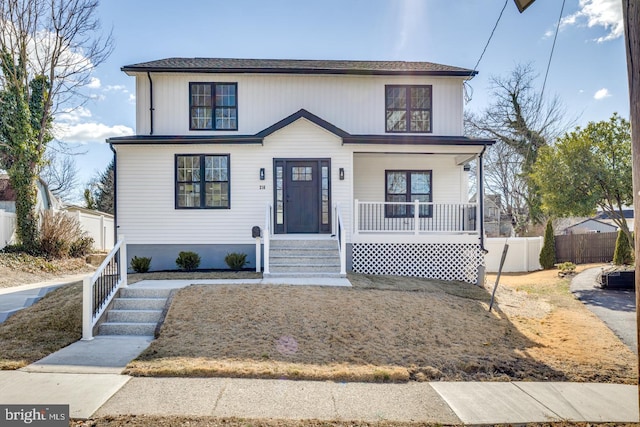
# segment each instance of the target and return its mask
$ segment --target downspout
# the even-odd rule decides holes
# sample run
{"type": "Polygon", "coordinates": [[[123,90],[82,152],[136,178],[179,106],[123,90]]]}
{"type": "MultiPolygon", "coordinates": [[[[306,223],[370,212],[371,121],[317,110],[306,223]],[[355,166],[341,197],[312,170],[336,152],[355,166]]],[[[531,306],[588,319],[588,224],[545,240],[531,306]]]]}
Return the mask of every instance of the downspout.
{"type": "Polygon", "coordinates": [[[114,187],[113,204],[114,226],[114,246],[118,240],[118,232],[117,199],[117,187],[118,189],[117,180],[117,155],[112,143],[110,141],[109,144],[110,148],[113,153],[114,170],[113,173],[114,187]]]}
{"type": "Polygon", "coordinates": [[[153,82],[150,75],[150,72],[147,72],[147,76],[149,81],[149,86],[150,106],[149,111],[150,109],[150,135],[153,135],[154,131],[153,122],[153,114],[154,110],[153,103],[153,82]]]}
{"type": "Polygon", "coordinates": [[[483,155],[487,148],[485,144],[482,150],[478,157],[479,178],[478,187],[478,196],[480,215],[479,221],[480,227],[480,247],[483,252],[487,252],[484,245],[484,183],[483,160],[483,155]]]}

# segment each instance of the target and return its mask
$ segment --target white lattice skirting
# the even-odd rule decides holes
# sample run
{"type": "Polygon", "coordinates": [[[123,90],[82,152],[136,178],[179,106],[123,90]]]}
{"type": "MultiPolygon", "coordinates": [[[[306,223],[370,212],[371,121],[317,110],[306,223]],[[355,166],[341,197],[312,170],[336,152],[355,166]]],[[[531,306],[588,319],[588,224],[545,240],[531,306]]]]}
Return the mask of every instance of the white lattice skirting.
{"type": "Polygon", "coordinates": [[[366,243],[353,243],[352,248],[352,268],[354,272],[375,275],[388,275],[411,276],[472,283],[476,283],[478,278],[478,268],[484,264],[484,255],[479,244],[388,244],[366,243]]]}

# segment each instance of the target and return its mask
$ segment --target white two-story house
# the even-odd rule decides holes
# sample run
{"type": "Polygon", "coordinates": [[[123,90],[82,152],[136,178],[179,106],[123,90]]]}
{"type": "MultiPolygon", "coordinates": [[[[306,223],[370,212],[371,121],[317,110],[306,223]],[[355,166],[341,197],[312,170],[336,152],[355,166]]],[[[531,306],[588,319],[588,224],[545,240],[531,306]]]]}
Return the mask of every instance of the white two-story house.
{"type": "Polygon", "coordinates": [[[196,251],[202,258],[201,268],[227,268],[223,258],[228,252],[248,253],[249,266],[255,266],[257,252],[252,228],[261,227],[264,274],[275,275],[343,274],[347,271],[371,274],[408,275],[475,282],[484,263],[482,203],[469,203],[469,165],[476,163],[475,176],[482,192],[482,154],[493,141],[463,137],[463,82],[476,74],[473,70],[425,62],[286,60],[193,58],[171,58],[125,66],[121,70],[136,78],[136,135],[108,139],[116,156],[116,217],[118,232],[126,237],[129,256],[152,257],[152,270],[175,269],[175,260],[179,251],[196,251]]]}

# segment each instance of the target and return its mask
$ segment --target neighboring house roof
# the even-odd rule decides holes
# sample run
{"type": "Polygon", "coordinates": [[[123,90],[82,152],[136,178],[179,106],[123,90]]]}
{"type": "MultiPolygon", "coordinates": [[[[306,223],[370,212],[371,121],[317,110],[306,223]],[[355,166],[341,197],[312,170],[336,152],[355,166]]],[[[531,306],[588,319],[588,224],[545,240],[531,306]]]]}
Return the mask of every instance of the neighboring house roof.
{"type": "MultiPolygon", "coordinates": [[[[597,219],[603,219],[605,220],[610,219],[614,219],[614,217],[611,212],[604,211],[603,212],[599,212],[595,217],[597,219]]],[[[623,209],[622,212],[624,218],[627,219],[633,219],[634,217],[634,210],[632,209],[623,209]]]]}
{"type": "Polygon", "coordinates": [[[469,69],[428,62],[382,61],[323,60],[254,59],[210,58],[166,58],[157,60],[124,66],[120,69],[125,72],[181,72],[204,73],[261,73],[272,74],[276,73],[297,74],[340,74],[363,75],[404,75],[473,77],[478,72],[469,69]]]}
{"type": "Polygon", "coordinates": [[[11,187],[8,175],[4,174],[0,174],[0,201],[7,201],[16,202],[16,194],[12,187],[11,187]]]}
{"type": "MultiPolygon", "coordinates": [[[[36,208],[49,209],[58,209],[61,205],[58,199],[52,194],[47,185],[42,179],[39,179],[37,183],[38,195],[38,204],[42,204],[36,208]]],[[[0,202],[11,202],[15,203],[17,199],[16,191],[12,188],[8,174],[0,174],[0,202]]]]}
{"type": "Polygon", "coordinates": [[[617,228],[616,226],[606,223],[597,219],[591,218],[589,218],[582,221],[565,228],[567,229],[564,230],[567,230],[575,228],[579,228],[583,227],[585,223],[594,222],[599,224],[606,228],[611,228],[615,231],[617,228]]]}
{"type": "Polygon", "coordinates": [[[148,143],[159,144],[173,144],[177,143],[188,144],[216,143],[221,144],[263,144],[264,138],[283,128],[301,118],[306,119],[343,139],[343,144],[390,144],[431,145],[463,145],[474,146],[491,145],[496,141],[488,139],[477,139],[460,136],[410,135],[352,135],[304,109],[302,109],[254,135],[227,135],[221,136],[209,135],[161,136],[147,135],[138,135],[108,138],[107,142],[112,144],[131,145],[148,143]]]}

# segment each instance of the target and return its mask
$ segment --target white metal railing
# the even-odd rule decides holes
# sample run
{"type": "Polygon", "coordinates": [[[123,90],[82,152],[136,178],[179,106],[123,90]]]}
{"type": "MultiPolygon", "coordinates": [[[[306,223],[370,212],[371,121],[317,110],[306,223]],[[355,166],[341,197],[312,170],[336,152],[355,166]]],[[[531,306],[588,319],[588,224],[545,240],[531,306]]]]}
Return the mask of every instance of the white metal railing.
{"type": "Polygon", "coordinates": [[[270,249],[271,225],[272,209],[272,205],[268,203],[266,207],[265,218],[265,227],[263,232],[264,252],[264,269],[263,274],[266,275],[270,274],[270,259],[269,255],[270,249]]]}
{"type": "Polygon", "coordinates": [[[440,204],[429,202],[371,202],[360,201],[356,199],[354,209],[354,233],[385,233],[420,234],[437,233],[474,234],[479,232],[477,217],[477,203],[453,204],[440,204]]]}
{"type": "Polygon", "coordinates": [[[337,202],[334,206],[334,217],[335,221],[334,232],[337,236],[339,245],[340,265],[340,275],[346,275],[346,240],[345,229],[341,213],[340,206],[337,202]]]}
{"type": "Polygon", "coordinates": [[[85,277],[83,284],[83,315],[82,340],[92,340],[94,327],[120,288],[127,287],[127,262],[126,245],[124,236],[118,236],[118,241],[114,247],[93,275],[85,277]]]}

